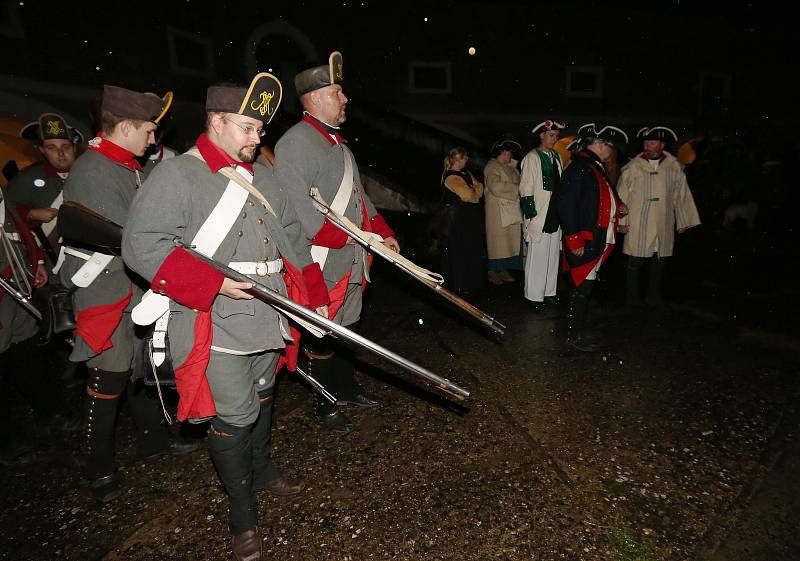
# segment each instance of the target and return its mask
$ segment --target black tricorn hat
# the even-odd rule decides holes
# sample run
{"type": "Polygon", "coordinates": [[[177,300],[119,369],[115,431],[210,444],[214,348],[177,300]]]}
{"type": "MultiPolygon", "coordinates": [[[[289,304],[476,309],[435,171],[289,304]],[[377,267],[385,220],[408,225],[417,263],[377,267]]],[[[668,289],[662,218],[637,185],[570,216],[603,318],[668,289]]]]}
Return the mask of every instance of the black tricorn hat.
{"type": "Polygon", "coordinates": [[[330,54],[328,64],[320,66],[312,67],[297,74],[294,79],[295,86],[298,96],[324,87],[343,82],[343,60],[342,55],[338,50],[330,54]]]}
{"type": "Polygon", "coordinates": [[[500,154],[504,151],[508,150],[515,154],[519,154],[521,150],[521,145],[514,140],[506,139],[500,139],[494,143],[491,149],[492,158],[500,154]]]}
{"type": "Polygon", "coordinates": [[[238,114],[260,120],[267,124],[271,121],[276,113],[282,99],[282,86],[280,81],[270,73],[259,73],[253,79],[248,88],[233,86],[212,86],[207,89],[206,111],[238,114]]]}
{"type": "Polygon", "coordinates": [[[581,126],[577,132],[576,138],[581,140],[594,139],[598,139],[610,143],[619,144],[628,142],[628,135],[621,129],[612,125],[600,126],[594,123],[590,123],[581,126]]]}
{"type": "Polygon", "coordinates": [[[71,127],[61,115],[54,113],[42,113],[36,121],[26,124],[20,131],[20,136],[25,139],[42,142],[42,141],[52,139],[59,139],[68,140],[76,144],[84,141],[83,135],[78,130],[71,127]]]}
{"type": "Polygon", "coordinates": [[[644,127],[637,132],[637,138],[644,140],[658,140],[665,143],[672,142],[677,142],[678,138],[675,132],[669,128],[664,126],[655,126],[653,127],[644,127]]]}
{"type": "Polygon", "coordinates": [[[536,133],[541,133],[554,130],[558,130],[559,131],[565,129],[566,127],[565,123],[552,119],[547,119],[534,127],[531,132],[535,134],[536,133]]]}
{"type": "Polygon", "coordinates": [[[166,100],[153,93],[149,92],[142,93],[111,85],[104,85],[104,89],[101,106],[102,111],[106,111],[120,118],[155,122],[155,118],[161,118],[166,100]]]}

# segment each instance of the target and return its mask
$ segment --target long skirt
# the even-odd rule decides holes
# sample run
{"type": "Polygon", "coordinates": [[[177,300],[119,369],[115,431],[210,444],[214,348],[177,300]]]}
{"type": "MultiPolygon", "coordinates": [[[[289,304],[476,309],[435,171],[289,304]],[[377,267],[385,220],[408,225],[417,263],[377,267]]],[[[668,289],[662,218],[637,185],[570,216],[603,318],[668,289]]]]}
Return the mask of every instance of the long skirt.
{"type": "Polygon", "coordinates": [[[481,289],[484,284],[486,273],[486,266],[484,258],[484,233],[479,204],[461,202],[456,205],[453,222],[449,232],[443,241],[441,271],[445,281],[445,286],[451,290],[461,293],[472,293],[481,289]]]}

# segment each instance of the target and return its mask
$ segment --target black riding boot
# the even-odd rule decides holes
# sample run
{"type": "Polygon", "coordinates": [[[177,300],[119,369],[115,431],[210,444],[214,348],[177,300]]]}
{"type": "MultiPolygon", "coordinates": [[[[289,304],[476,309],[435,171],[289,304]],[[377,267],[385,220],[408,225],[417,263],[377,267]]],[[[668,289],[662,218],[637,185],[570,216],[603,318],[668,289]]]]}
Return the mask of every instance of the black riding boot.
{"type": "Polygon", "coordinates": [[[116,421],[120,397],[126,386],[130,372],[111,372],[90,368],[87,383],[86,415],[87,477],[90,482],[90,490],[94,498],[101,502],[107,502],[117,497],[120,493],[120,486],[115,474],[116,470],[114,455],[115,442],[114,437],[116,421]]]}
{"type": "Polygon", "coordinates": [[[140,382],[133,383],[129,381],[127,385],[127,403],[137,428],[137,438],[136,449],[138,458],[149,458],[170,450],[170,433],[162,421],[163,417],[160,401],[147,397],[144,384],[140,382]]]}
{"type": "MultiPolygon", "coordinates": [[[[342,386],[335,368],[335,355],[332,349],[315,349],[303,348],[304,357],[307,361],[307,373],[316,380],[330,393],[337,398],[342,395],[342,386]]],[[[335,405],[320,395],[317,395],[313,407],[315,416],[320,419],[327,428],[333,431],[347,433],[352,430],[352,423],[335,405]]]]}
{"type": "Polygon", "coordinates": [[[280,472],[274,464],[271,457],[271,432],[273,401],[273,388],[259,393],[260,409],[258,418],[253,427],[252,436],[253,461],[252,463],[255,486],[259,487],[280,477],[280,472]]]}
{"type": "Polygon", "coordinates": [[[587,322],[589,301],[595,281],[585,280],[582,284],[574,288],[570,296],[568,313],[567,318],[567,335],[566,342],[570,347],[583,352],[593,352],[597,350],[596,344],[591,341],[587,332],[586,326],[587,322]]]}
{"type": "Polygon", "coordinates": [[[244,427],[235,427],[215,418],[211,422],[208,434],[208,442],[212,459],[229,500],[229,530],[235,536],[257,527],[257,501],[253,483],[253,468],[252,425],[244,427]]]}

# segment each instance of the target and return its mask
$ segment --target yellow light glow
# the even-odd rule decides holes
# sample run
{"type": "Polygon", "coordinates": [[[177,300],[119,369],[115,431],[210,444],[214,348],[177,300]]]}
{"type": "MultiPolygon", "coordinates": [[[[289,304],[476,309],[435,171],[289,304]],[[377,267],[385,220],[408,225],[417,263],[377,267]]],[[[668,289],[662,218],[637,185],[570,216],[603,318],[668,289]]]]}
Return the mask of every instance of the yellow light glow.
{"type": "Polygon", "coordinates": [[[476,54],[476,52],[477,52],[475,47],[469,47],[468,52],[469,55],[472,56],[476,54]]]}

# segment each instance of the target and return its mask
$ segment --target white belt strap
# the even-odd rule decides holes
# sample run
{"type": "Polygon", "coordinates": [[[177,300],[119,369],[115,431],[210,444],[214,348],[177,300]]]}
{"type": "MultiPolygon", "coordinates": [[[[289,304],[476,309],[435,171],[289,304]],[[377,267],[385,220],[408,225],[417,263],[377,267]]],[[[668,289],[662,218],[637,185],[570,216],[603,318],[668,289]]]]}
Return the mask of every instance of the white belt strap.
{"type": "MultiPolygon", "coordinates": [[[[42,224],[41,228],[45,235],[45,236],[49,237],[55,228],[57,224],[57,215],[54,219],[49,222],[42,224]]],[[[60,192],[56,198],[51,203],[50,208],[59,209],[63,202],[63,192],[60,192]]]]}
{"type": "MultiPolygon", "coordinates": [[[[330,206],[337,214],[344,215],[345,211],[353,193],[353,165],[351,157],[348,152],[342,145],[339,145],[341,149],[344,162],[344,173],[338,190],[330,206]]],[[[319,264],[321,271],[324,267],[330,248],[320,246],[312,245],[310,252],[313,260],[319,264]]]]}
{"type": "Polygon", "coordinates": [[[247,275],[268,276],[266,275],[278,273],[283,269],[283,260],[280,258],[272,261],[244,262],[230,262],[228,266],[240,273],[247,275]]]}
{"type": "MultiPolygon", "coordinates": [[[[114,256],[98,252],[94,252],[86,261],[86,263],[71,277],[71,281],[77,286],[83,288],[90,286],[95,279],[100,275],[108,264],[113,260],[114,256]]],[[[81,258],[86,255],[81,252],[77,252],[82,255],[75,255],[81,258]]]]}

